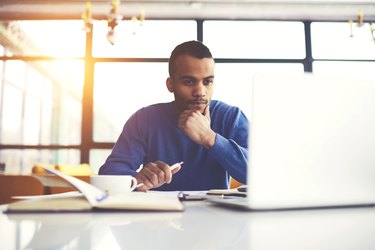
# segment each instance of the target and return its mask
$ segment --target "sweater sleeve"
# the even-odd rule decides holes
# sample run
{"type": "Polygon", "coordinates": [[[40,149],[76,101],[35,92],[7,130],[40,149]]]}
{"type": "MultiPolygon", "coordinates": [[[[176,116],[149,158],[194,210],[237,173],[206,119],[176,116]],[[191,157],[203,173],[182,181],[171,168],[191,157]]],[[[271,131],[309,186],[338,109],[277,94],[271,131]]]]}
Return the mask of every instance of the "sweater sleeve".
{"type": "Polygon", "coordinates": [[[246,177],[247,177],[248,149],[248,140],[249,126],[248,121],[245,115],[240,111],[239,111],[232,120],[226,120],[225,123],[228,124],[225,135],[217,133],[214,146],[208,151],[232,177],[238,181],[242,183],[247,183],[246,177]]]}

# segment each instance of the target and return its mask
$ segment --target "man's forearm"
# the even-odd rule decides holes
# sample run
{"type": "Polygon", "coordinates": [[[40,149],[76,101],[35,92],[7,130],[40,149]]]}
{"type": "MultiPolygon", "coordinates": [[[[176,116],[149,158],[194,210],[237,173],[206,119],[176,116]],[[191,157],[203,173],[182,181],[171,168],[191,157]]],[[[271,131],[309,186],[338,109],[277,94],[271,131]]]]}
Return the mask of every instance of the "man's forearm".
{"type": "Polygon", "coordinates": [[[229,140],[218,134],[216,136],[215,145],[210,149],[210,153],[220,162],[221,166],[226,169],[231,176],[242,183],[246,183],[246,179],[248,156],[248,149],[241,146],[233,140],[229,140]]]}

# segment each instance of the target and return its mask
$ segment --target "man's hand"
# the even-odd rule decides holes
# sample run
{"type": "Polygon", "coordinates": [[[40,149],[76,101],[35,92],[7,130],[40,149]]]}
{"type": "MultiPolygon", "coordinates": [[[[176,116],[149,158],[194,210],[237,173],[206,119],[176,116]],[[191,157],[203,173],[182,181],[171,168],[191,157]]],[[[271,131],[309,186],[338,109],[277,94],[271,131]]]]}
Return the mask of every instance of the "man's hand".
{"type": "Polygon", "coordinates": [[[210,120],[211,122],[210,116],[209,105],[207,105],[203,115],[199,110],[185,110],[180,114],[178,122],[178,126],[190,139],[196,143],[204,146],[205,148],[210,149],[214,144],[216,136],[216,133],[211,129],[210,124],[210,120]]]}
{"type": "Polygon", "coordinates": [[[175,169],[171,170],[169,165],[161,161],[154,162],[150,162],[144,165],[142,169],[135,175],[136,180],[137,178],[138,183],[142,183],[144,185],[139,185],[137,189],[139,191],[146,191],[152,188],[157,188],[163,185],[172,181],[172,175],[178,172],[181,168],[180,163],[175,169]]]}

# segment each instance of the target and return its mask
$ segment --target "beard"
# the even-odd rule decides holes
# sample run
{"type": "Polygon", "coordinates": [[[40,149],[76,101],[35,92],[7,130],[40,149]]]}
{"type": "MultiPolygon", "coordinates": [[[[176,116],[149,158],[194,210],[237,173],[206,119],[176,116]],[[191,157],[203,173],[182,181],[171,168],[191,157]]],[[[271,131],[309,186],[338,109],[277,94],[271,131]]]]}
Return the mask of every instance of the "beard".
{"type": "Polygon", "coordinates": [[[190,110],[195,111],[197,110],[200,111],[203,115],[205,111],[208,104],[209,104],[209,100],[205,99],[195,99],[187,102],[184,108],[184,110],[190,110]]]}

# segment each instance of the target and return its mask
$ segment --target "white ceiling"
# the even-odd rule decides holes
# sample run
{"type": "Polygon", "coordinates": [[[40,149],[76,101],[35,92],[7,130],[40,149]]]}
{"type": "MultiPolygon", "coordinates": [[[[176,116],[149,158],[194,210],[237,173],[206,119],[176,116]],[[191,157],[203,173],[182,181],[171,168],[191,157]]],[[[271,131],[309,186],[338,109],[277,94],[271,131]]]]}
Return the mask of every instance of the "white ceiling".
{"type": "MultiPolygon", "coordinates": [[[[185,18],[232,19],[286,19],[331,20],[341,20],[356,19],[359,9],[362,9],[364,21],[375,21],[375,0],[369,0],[365,1],[357,0],[266,0],[193,0],[189,1],[175,0],[121,0],[119,12],[125,19],[137,14],[143,9],[147,18],[185,18]]],[[[0,0],[0,19],[79,19],[84,11],[86,0],[0,0]]],[[[97,19],[105,19],[110,10],[112,0],[91,0],[93,17],[97,19]]]]}

